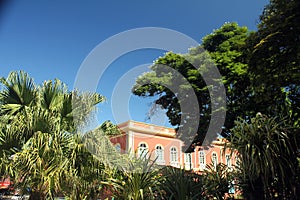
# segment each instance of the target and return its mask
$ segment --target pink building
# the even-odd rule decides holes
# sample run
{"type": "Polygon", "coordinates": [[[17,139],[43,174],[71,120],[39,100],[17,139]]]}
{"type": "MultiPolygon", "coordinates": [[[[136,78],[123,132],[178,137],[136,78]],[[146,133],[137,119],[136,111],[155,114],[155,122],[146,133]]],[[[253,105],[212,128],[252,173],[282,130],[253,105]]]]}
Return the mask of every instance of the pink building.
{"type": "Polygon", "coordinates": [[[130,120],[130,121],[125,122],[118,125],[121,130],[122,130],[123,134],[119,136],[113,137],[110,140],[120,152],[126,152],[135,154],[138,156],[143,156],[148,152],[152,160],[156,159],[156,163],[160,165],[167,165],[177,167],[183,167],[186,169],[192,169],[195,171],[204,171],[206,164],[212,163],[216,164],[222,162],[230,167],[236,164],[235,154],[231,155],[229,150],[224,151],[225,139],[218,138],[217,140],[213,141],[211,145],[205,147],[201,146],[197,146],[194,152],[190,153],[186,153],[182,152],[183,142],[179,139],[176,138],[176,134],[174,129],[130,120]]]}

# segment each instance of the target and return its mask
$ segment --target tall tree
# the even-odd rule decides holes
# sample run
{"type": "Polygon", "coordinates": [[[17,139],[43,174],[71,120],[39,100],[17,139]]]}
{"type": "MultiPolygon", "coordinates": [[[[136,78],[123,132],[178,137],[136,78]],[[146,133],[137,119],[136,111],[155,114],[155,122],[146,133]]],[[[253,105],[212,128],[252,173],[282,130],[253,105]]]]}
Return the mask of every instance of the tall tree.
{"type": "Polygon", "coordinates": [[[280,113],[284,113],[284,115],[289,115],[292,122],[299,127],[300,97],[300,10],[300,2],[297,0],[271,0],[260,17],[260,21],[257,32],[251,35],[248,41],[249,49],[248,55],[249,63],[249,72],[252,76],[252,83],[254,92],[250,100],[256,105],[253,109],[258,112],[268,113],[272,115],[280,113]]]}
{"type": "Polygon", "coordinates": [[[204,49],[208,51],[211,57],[218,68],[222,76],[223,82],[226,89],[226,118],[224,126],[225,130],[224,131],[226,136],[230,134],[230,129],[234,126],[234,122],[237,117],[246,117],[251,114],[251,109],[252,105],[248,102],[248,97],[251,92],[249,89],[250,81],[250,77],[248,73],[248,65],[246,61],[245,47],[246,41],[250,33],[246,27],[241,27],[237,25],[239,24],[232,22],[234,23],[226,23],[220,28],[216,30],[211,34],[204,37],[202,45],[204,49]]]}
{"type": "MultiPolygon", "coordinates": [[[[300,80],[300,34],[300,2],[297,0],[270,0],[270,2],[265,8],[260,18],[257,32],[253,33],[248,39],[247,44],[247,61],[249,65],[248,71],[251,76],[251,88],[252,92],[249,96],[249,101],[253,105],[252,110],[255,112],[261,112],[273,116],[282,116],[287,119],[287,123],[291,126],[293,131],[288,131],[288,142],[293,146],[291,155],[286,166],[291,165],[294,171],[299,171],[299,164],[297,164],[297,153],[299,158],[298,152],[300,139],[299,131],[300,125],[300,80]]],[[[294,187],[298,187],[299,194],[299,173],[295,173],[296,178],[288,178],[292,176],[284,176],[288,179],[275,184],[279,188],[285,188],[281,184],[286,184],[293,180],[294,187]]],[[[267,164],[274,165],[284,161],[284,158],[279,160],[269,160],[267,164]]],[[[273,176],[261,178],[261,182],[266,181],[273,176]]],[[[284,168],[283,172],[287,172],[287,168],[284,168]]]]}
{"type": "MultiPolygon", "coordinates": [[[[220,89],[216,85],[220,84],[220,81],[224,84],[227,94],[227,98],[218,101],[226,101],[227,105],[227,113],[225,126],[217,128],[223,128],[222,134],[227,135],[230,128],[232,128],[234,120],[239,116],[243,114],[242,110],[245,106],[245,97],[248,92],[244,89],[248,86],[249,80],[247,76],[247,65],[244,61],[244,56],[242,48],[249,33],[246,27],[240,27],[235,23],[225,23],[222,27],[211,34],[203,38],[203,44],[198,47],[192,48],[187,55],[180,55],[169,52],[164,57],[158,58],[151,67],[152,71],[138,78],[133,89],[133,93],[140,96],[157,96],[155,103],[167,110],[166,113],[172,125],[180,127],[186,127],[183,133],[178,133],[180,138],[189,137],[188,132],[197,133],[191,146],[187,151],[192,151],[194,145],[201,145],[208,129],[212,113],[211,104],[215,101],[211,97],[209,89],[216,90],[220,89]],[[206,83],[203,77],[209,73],[209,65],[216,65],[223,76],[221,80],[214,80],[215,86],[206,83]],[[195,93],[198,107],[192,107],[192,103],[186,103],[190,106],[188,114],[184,113],[182,106],[191,99],[191,92],[195,93]],[[199,121],[199,126],[192,130],[193,125],[198,124],[199,121]],[[176,88],[179,90],[174,92],[171,88],[176,88]]],[[[214,99],[222,98],[219,96],[214,99]]]]}

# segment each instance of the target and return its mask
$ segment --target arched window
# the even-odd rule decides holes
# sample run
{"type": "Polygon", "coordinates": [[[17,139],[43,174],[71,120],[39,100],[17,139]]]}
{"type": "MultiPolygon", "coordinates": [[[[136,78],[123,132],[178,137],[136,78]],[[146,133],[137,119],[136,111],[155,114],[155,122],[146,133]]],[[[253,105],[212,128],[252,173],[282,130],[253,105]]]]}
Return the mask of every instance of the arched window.
{"type": "Polygon", "coordinates": [[[231,157],[228,153],[226,156],[225,154],[226,164],[228,168],[231,168],[232,166],[231,161],[231,157]]]}
{"type": "Polygon", "coordinates": [[[155,151],[156,158],[156,162],[162,164],[164,163],[164,151],[162,146],[158,145],[157,144],[155,151]]]}
{"type": "Polygon", "coordinates": [[[205,158],[205,154],[203,150],[199,151],[199,163],[201,168],[204,169],[205,169],[206,162],[205,158]]]}
{"type": "Polygon", "coordinates": [[[178,162],[178,155],[176,147],[171,147],[170,152],[170,162],[173,163],[178,162]]]}
{"type": "Polygon", "coordinates": [[[192,157],[191,153],[184,153],[184,159],[185,163],[184,161],[185,167],[185,169],[190,170],[193,168],[192,164],[191,155],[192,157]]]}
{"type": "Polygon", "coordinates": [[[216,167],[218,163],[217,154],[216,153],[212,153],[212,163],[215,169],[216,169],[216,167]]]}
{"type": "Polygon", "coordinates": [[[118,143],[115,145],[115,149],[116,147],[117,152],[121,152],[121,147],[119,143],[118,143]]]}
{"type": "Polygon", "coordinates": [[[146,143],[140,143],[138,149],[138,157],[141,158],[145,158],[148,152],[148,148],[146,143]]]}

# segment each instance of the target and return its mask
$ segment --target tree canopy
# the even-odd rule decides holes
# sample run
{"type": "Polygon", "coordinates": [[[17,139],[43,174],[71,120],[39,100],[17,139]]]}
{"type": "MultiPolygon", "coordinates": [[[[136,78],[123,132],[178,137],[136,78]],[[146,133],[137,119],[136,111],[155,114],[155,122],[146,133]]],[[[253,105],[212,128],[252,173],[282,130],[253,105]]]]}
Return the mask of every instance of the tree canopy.
{"type": "Polygon", "coordinates": [[[249,67],[249,73],[251,76],[251,81],[253,93],[251,100],[255,106],[253,110],[274,115],[282,114],[290,117],[291,121],[299,126],[300,84],[300,34],[300,15],[299,11],[300,7],[300,2],[296,0],[271,0],[269,5],[265,7],[264,11],[260,17],[260,22],[258,25],[258,30],[249,37],[247,43],[247,51],[249,67]]]}
{"type": "MultiPolygon", "coordinates": [[[[211,104],[214,100],[208,89],[217,90],[215,86],[221,83],[225,85],[227,96],[225,100],[220,100],[220,96],[214,98],[227,103],[227,114],[224,127],[217,127],[224,130],[220,134],[226,135],[233,126],[234,120],[246,106],[244,98],[247,94],[246,88],[249,84],[249,79],[247,75],[247,65],[244,61],[244,55],[242,49],[249,33],[246,27],[241,27],[234,23],[225,23],[222,27],[203,39],[203,44],[198,47],[190,49],[189,53],[185,55],[180,55],[170,52],[163,57],[157,59],[151,67],[152,71],[138,78],[133,89],[133,93],[140,96],[159,96],[155,102],[168,111],[166,113],[172,125],[180,127],[189,126],[188,130],[193,131],[194,140],[192,145],[199,145],[202,143],[209,125],[212,113],[211,104]],[[216,65],[222,76],[222,80],[215,80],[213,85],[207,84],[203,78],[209,73],[209,65],[216,65]],[[191,96],[194,91],[196,98],[198,107],[188,109],[189,112],[186,118],[182,119],[183,115],[182,106],[191,96]],[[170,89],[175,87],[179,88],[176,94],[170,89]],[[196,129],[191,130],[190,128],[194,125],[199,123],[196,129]],[[177,73],[166,70],[168,68],[174,69],[177,73]],[[182,97],[177,95],[182,93],[182,97]],[[184,78],[186,82],[182,81],[184,78]]],[[[187,132],[178,134],[182,138],[187,137],[187,132]]],[[[191,147],[188,151],[192,151],[191,147]]]]}

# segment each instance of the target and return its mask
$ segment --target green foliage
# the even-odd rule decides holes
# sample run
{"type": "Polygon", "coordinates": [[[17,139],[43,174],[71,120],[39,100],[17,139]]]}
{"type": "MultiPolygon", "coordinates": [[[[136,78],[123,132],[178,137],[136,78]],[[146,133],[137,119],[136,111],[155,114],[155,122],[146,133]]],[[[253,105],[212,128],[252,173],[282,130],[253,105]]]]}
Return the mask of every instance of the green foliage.
{"type": "Polygon", "coordinates": [[[113,124],[110,120],[106,120],[108,121],[103,122],[100,126],[99,128],[105,133],[105,135],[109,136],[113,136],[120,135],[121,134],[121,130],[119,129],[117,125],[113,124]]]}
{"type": "Polygon", "coordinates": [[[282,113],[286,116],[290,116],[290,120],[294,125],[299,126],[299,99],[300,92],[299,85],[300,75],[299,77],[300,63],[300,39],[299,35],[300,29],[300,2],[297,0],[271,0],[260,17],[260,22],[258,26],[258,31],[251,35],[248,40],[248,52],[249,72],[251,74],[253,89],[255,92],[251,100],[256,106],[252,108],[257,112],[269,113],[271,115],[277,115],[282,113]]]}
{"type": "MultiPolygon", "coordinates": [[[[132,90],[135,95],[142,96],[158,96],[154,103],[159,105],[168,111],[166,113],[172,125],[180,127],[187,127],[184,133],[178,132],[179,137],[183,138],[188,137],[194,137],[193,143],[197,145],[201,145],[207,131],[210,121],[212,115],[211,111],[212,103],[220,104],[220,101],[226,101],[227,105],[227,115],[224,127],[217,127],[216,129],[224,128],[223,135],[228,134],[229,129],[233,127],[235,118],[242,114],[246,106],[245,101],[248,94],[247,88],[249,84],[249,80],[247,73],[247,65],[244,61],[245,56],[242,50],[249,33],[246,27],[240,27],[235,23],[227,23],[213,33],[205,37],[201,46],[190,49],[189,53],[185,55],[180,55],[170,52],[165,54],[165,56],[157,59],[151,67],[152,71],[143,75],[136,80],[136,84],[132,90]],[[202,77],[210,77],[210,67],[215,63],[222,75],[222,80],[218,80],[212,77],[211,83],[207,84],[202,77]],[[218,96],[212,97],[209,92],[209,89],[216,90],[222,82],[225,84],[227,95],[226,99],[219,99],[223,97],[218,96]],[[193,108],[191,103],[188,103],[191,98],[191,93],[195,93],[198,107],[193,108]],[[189,111],[186,115],[182,114],[184,108],[181,108],[185,103],[190,106],[189,111]],[[169,88],[178,88],[177,94],[169,88]],[[195,124],[199,122],[199,127],[195,124]],[[196,126],[196,129],[191,129],[196,126]]],[[[192,148],[187,151],[192,151],[192,148]]]]}
{"type": "Polygon", "coordinates": [[[228,144],[231,149],[239,151],[239,155],[240,182],[242,185],[246,183],[245,191],[249,191],[253,193],[262,192],[261,195],[269,198],[273,196],[272,190],[268,190],[271,188],[275,191],[287,195],[293,195],[291,192],[295,181],[292,177],[296,176],[294,162],[295,156],[293,147],[289,135],[290,129],[285,125],[284,121],[280,121],[275,117],[268,117],[258,113],[256,117],[252,118],[248,121],[240,120],[236,121],[236,125],[232,130],[232,135],[228,144]],[[262,183],[263,191],[261,191],[259,187],[262,183]]]}
{"type": "MultiPolygon", "coordinates": [[[[201,77],[200,72],[187,60],[191,59],[186,59],[185,55],[179,55],[169,52],[163,57],[158,59],[151,68],[153,71],[145,74],[136,81],[136,84],[132,90],[134,94],[142,96],[156,96],[159,98],[153,103],[160,106],[168,111],[166,113],[172,125],[184,127],[185,132],[178,132],[179,138],[195,138],[195,133],[199,133],[199,137],[204,138],[203,132],[208,129],[209,114],[210,108],[209,104],[210,100],[209,93],[204,81],[201,77]],[[189,102],[194,90],[197,91],[195,100],[199,102],[199,107],[197,103],[195,108],[191,107],[194,106],[189,102]],[[179,107],[184,105],[189,106],[189,112],[184,115],[182,113],[183,108],[179,107]],[[197,117],[199,120],[199,109],[203,116],[200,120],[200,125],[198,126],[197,117]],[[176,93],[171,88],[176,88],[176,93]]],[[[207,59],[207,56],[204,52],[197,60],[204,70],[206,66],[210,64],[207,59]]]]}
{"type": "Polygon", "coordinates": [[[111,186],[117,199],[136,200],[162,199],[161,186],[163,179],[159,169],[155,166],[153,161],[151,161],[150,157],[146,159],[131,160],[132,170],[123,169],[119,171],[113,176],[116,176],[111,178],[104,184],[111,186]],[[137,166],[136,162],[140,162],[137,166]]]}
{"type": "Polygon", "coordinates": [[[211,57],[215,63],[222,76],[223,82],[226,89],[226,108],[227,106],[226,115],[225,128],[224,133],[230,134],[230,129],[234,126],[234,122],[237,117],[244,117],[248,115],[252,104],[248,100],[247,102],[249,94],[253,91],[249,91],[248,88],[250,84],[250,75],[248,72],[248,64],[245,59],[246,56],[245,51],[245,47],[246,41],[250,33],[246,27],[241,27],[236,23],[225,23],[223,26],[216,30],[211,34],[204,37],[202,45],[204,49],[208,51],[211,57]]]}
{"type": "Polygon", "coordinates": [[[204,199],[204,188],[203,177],[200,175],[195,174],[191,172],[187,171],[183,169],[179,169],[171,167],[167,167],[162,170],[162,173],[165,178],[165,180],[162,185],[162,190],[164,190],[166,199],[175,200],[187,200],[204,199]]]}
{"type": "Polygon", "coordinates": [[[212,164],[207,165],[203,175],[204,177],[205,195],[208,197],[214,197],[219,200],[225,199],[224,198],[225,194],[228,193],[230,187],[232,187],[232,184],[231,184],[234,179],[233,173],[225,164],[221,163],[220,163],[215,166],[212,164]]]}
{"type": "Polygon", "coordinates": [[[0,83],[4,86],[4,90],[0,92],[1,111],[1,114],[10,114],[12,115],[25,109],[26,106],[30,106],[34,104],[35,104],[37,97],[37,90],[34,84],[33,79],[29,77],[27,73],[26,73],[22,71],[20,72],[11,72],[8,78],[7,79],[3,78],[0,79],[0,83]]]}
{"type": "Polygon", "coordinates": [[[46,133],[36,132],[24,145],[21,151],[14,154],[13,163],[14,167],[17,171],[15,174],[15,180],[23,180],[19,182],[19,186],[24,186],[20,188],[30,187],[33,192],[37,192],[44,198],[52,199],[54,194],[59,192],[61,189],[61,185],[64,181],[61,178],[68,176],[68,161],[65,154],[68,153],[64,150],[67,149],[71,141],[71,137],[67,135],[53,135],[46,133]]]}
{"type": "Polygon", "coordinates": [[[104,100],[102,96],[98,94],[86,93],[81,94],[77,91],[69,92],[65,84],[57,79],[54,81],[45,81],[43,85],[36,86],[33,81],[26,72],[21,71],[10,73],[7,79],[1,77],[1,82],[4,87],[0,92],[0,153],[1,157],[0,170],[1,175],[10,177],[18,187],[24,190],[29,187],[31,190],[31,198],[44,199],[52,199],[56,195],[62,195],[69,196],[73,199],[94,198],[101,185],[99,184],[103,177],[103,165],[89,153],[83,144],[82,140],[76,133],[81,125],[88,123],[89,119],[89,114],[95,111],[95,105],[104,100]]]}

